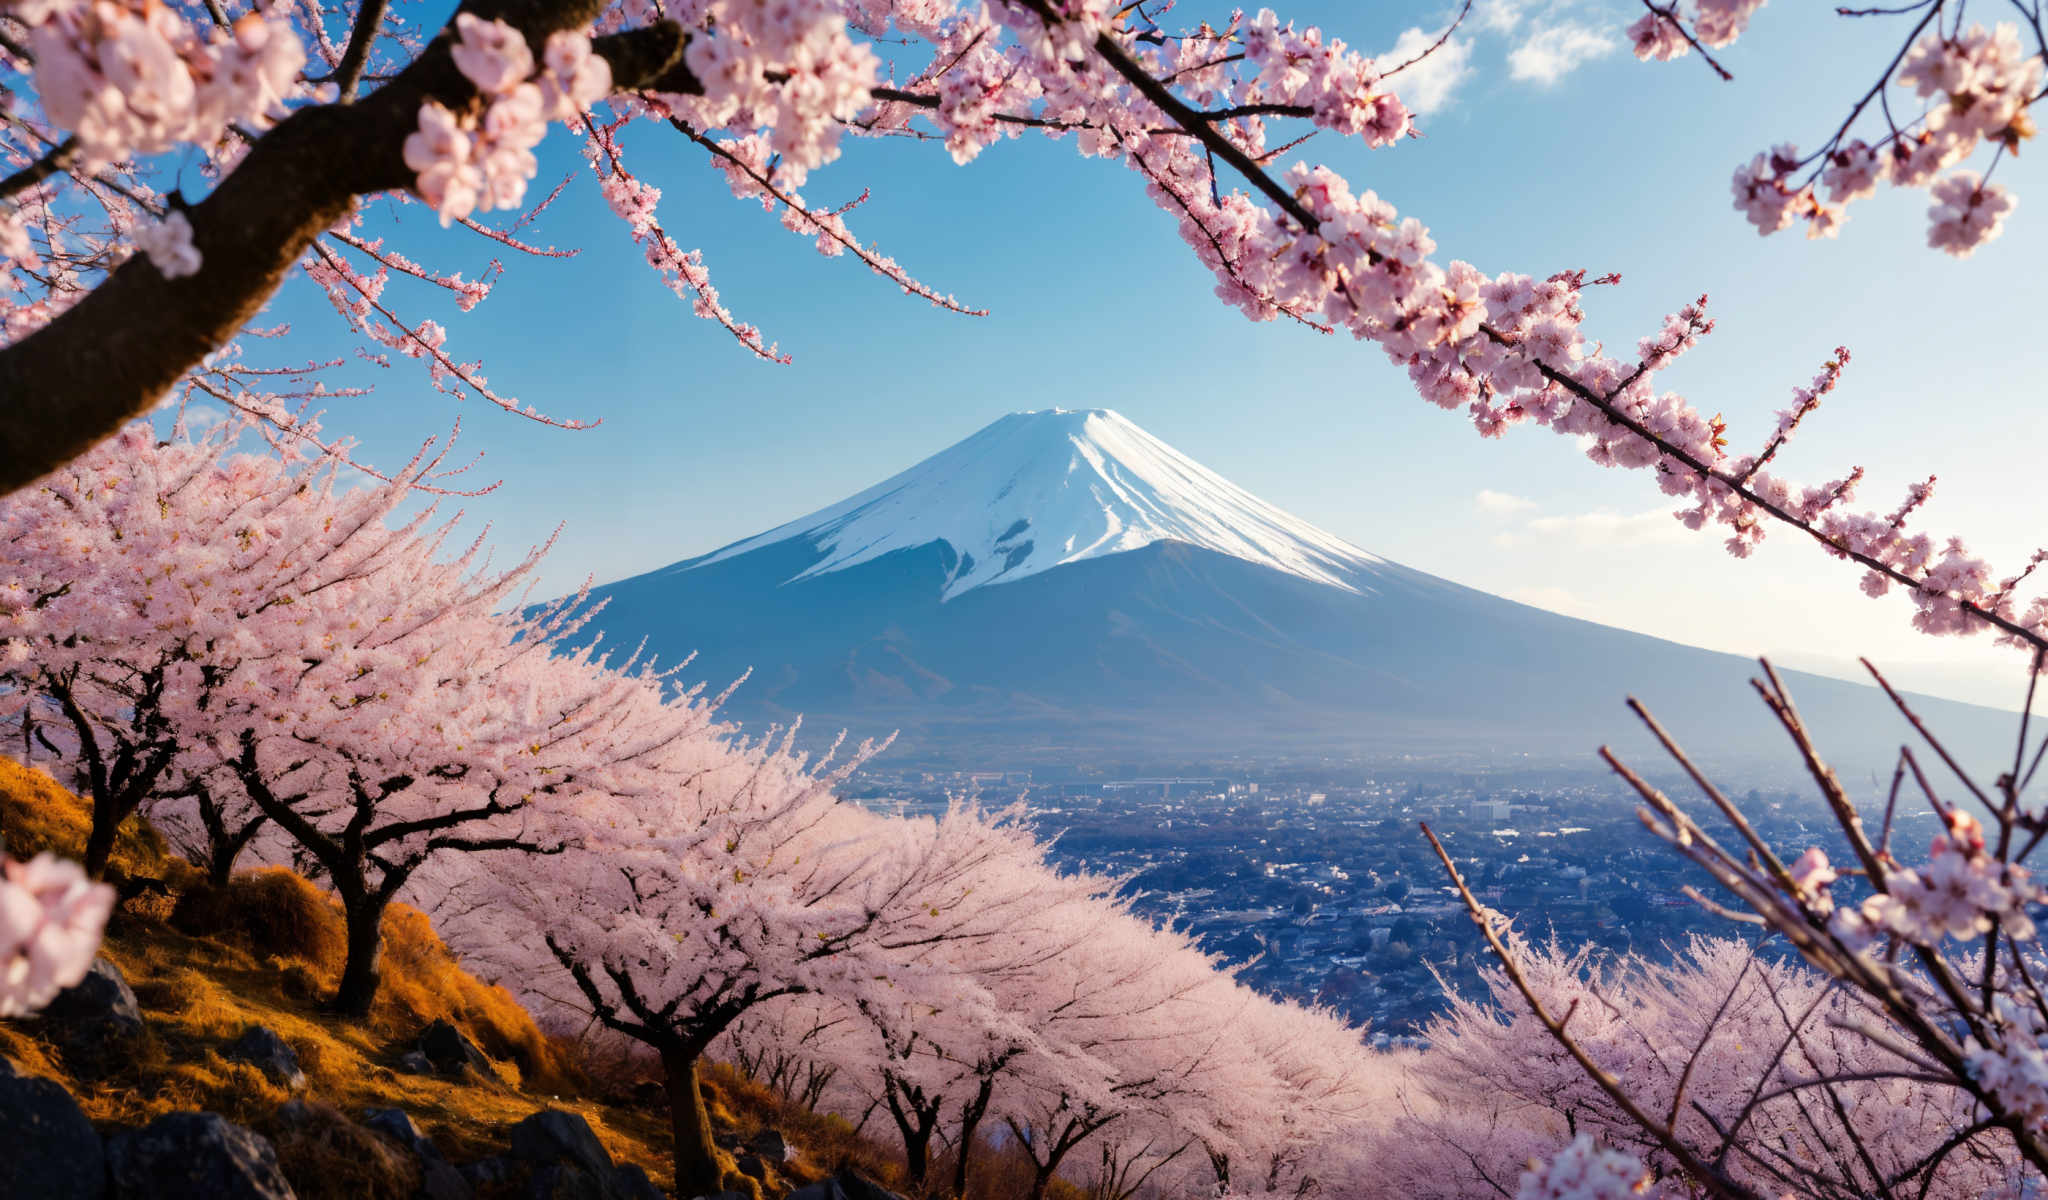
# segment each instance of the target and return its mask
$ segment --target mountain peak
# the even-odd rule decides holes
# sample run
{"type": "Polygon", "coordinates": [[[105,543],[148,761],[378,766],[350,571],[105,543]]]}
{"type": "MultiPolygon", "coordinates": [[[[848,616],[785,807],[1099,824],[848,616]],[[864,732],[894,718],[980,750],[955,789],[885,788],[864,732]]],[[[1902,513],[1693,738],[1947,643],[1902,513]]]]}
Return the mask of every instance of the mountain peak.
{"type": "Polygon", "coordinates": [[[1058,566],[1163,542],[1191,544],[1332,586],[1355,590],[1354,575],[1383,561],[1245,492],[1110,409],[1052,409],[1010,414],[888,480],[834,505],[688,564],[698,567],[800,537],[823,555],[796,579],[842,570],[893,552],[945,541],[956,559],[942,595],[948,599],[979,587],[1021,579],[1058,566]]]}

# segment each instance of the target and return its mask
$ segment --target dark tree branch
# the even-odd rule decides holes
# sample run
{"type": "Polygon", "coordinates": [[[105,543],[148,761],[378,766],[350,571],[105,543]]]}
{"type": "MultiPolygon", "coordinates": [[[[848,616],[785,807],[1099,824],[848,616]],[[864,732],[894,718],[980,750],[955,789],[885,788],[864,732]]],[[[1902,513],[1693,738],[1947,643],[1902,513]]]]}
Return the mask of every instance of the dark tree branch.
{"type": "MultiPolygon", "coordinates": [[[[0,495],[19,488],[70,460],[148,409],[208,354],[227,342],[266,302],[318,236],[350,212],[358,196],[411,188],[415,178],[402,159],[402,142],[417,126],[419,108],[428,98],[459,105],[474,93],[447,53],[452,38],[445,30],[418,58],[384,86],[354,104],[301,108],[255,142],[246,158],[203,200],[186,211],[203,264],[194,275],[167,280],[144,254],[129,258],[73,307],[0,353],[0,495]]],[[[681,59],[687,36],[677,24],[665,21],[645,28],[593,39],[593,49],[610,63],[619,90],[702,91],[681,59]]],[[[532,41],[591,22],[601,7],[597,0],[472,0],[464,10],[509,22],[532,41]]]]}

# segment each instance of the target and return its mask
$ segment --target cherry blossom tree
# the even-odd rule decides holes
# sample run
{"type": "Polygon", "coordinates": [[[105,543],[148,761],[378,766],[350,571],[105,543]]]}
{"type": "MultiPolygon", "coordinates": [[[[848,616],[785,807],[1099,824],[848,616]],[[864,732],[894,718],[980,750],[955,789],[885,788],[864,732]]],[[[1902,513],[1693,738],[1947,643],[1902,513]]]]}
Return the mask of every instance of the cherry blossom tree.
{"type": "Polygon", "coordinates": [[[175,786],[179,742],[170,715],[190,678],[181,639],[165,635],[170,611],[185,598],[160,589],[170,554],[191,552],[195,579],[218,566],[193,536],[195,516],[232,518],[232,509],[208,508],[221,494],[210,492],[208,471],[224,448],[224,435],[157,446],[148,431],[138,427],[116,446],[0,504],[0,543],[7,551],[0,581],[0,707],[15,727],[24,759],[52,753],[91,803],[91,826],[83,858],[89,875],[103,874],[119,827],[147,802],[175,786]]]}
{"type": "Polygon", "coordinates": [[[215,887],[226,886],[245,854],[259,861],[283,861],[291,857],[289,843],[277,844],[285,836],[262,810],[246,800],[246,792],[222,769],[209,770],[179,769],[177,779],[145,801],[141,812],[182,856],[205,870],[209,884],[215,887]]]}
{"type": "Polygon", "coordinates": [[[829,998],[811,994],[756,1008],[733,1022],[713,1052],[730,1061],[744,1074],[790,1100],[813,1109],[824,1109],[827,1095],[844,1091],[842,1073],[848,1064],[872,1061],[871,1047],[861,1021],[829,998]]]}
{"type": "Polygon", "coordinates": [[[674,734],[689,714],[652,687],[612,705],[623,727],[657,750],[586,774],[571,789],[579,832],[564,853],[527,872],[486,872],[474,921],[453,931],[456,944],[486,963],[501,955],[497,970],[559,1028],[618,1040],[659,1062],[669,1092],[679,1188],[688,1194],[716,1190],[722,1174],[698,1083],[705,1053],[744,1016],[789,996],[827,996],[844,1010],[917,1016],[959,1001],[965,981],[945,963],[956,943],[996,945],[1028,921],[1055,876],[1041,867],[1014,885],[1003,884],[1005,868],[1038,859],[1036,839],[1014,824],[960,806],[936,819],[887,818],[836,800],[831,791],[875,749],[865,745],[836,767],[811,766],[789,749],[788,734],[764,744],[674,734]]]}
{"type": "Polygon", "coordinates": [[[538,559],[531,555],[505,572],[486,569],[479,544],[449,557],[430,505],[404,522],[389,520],[441,460],[424,456],[392,481],[343,491],[336,454],[296,460],[274,453],[235,453],[237,428],[161,442],[143,425],[0,506],[11,554],[0,634],[16,676],[10,703],[30,740],[78,762],[96,800],[93,846],[110,847],[113,827],[152,791],[196,803],[219,869],[266,823],[280,836],[268,849],[300,855],[335,888],[347,922],[349,952],[335,1000],[344,1011],[365,1012],[375,993],[382,914],[426,860],[440,853],[544,847],[536,811],[576,768],[555,756],[564,739],[607,721],[606,697],[618,681],[590,667],[595,648],[558,656],[558,640],[578,629],[563,603],[527,617],[499,612],[538,559]],[[67,745],[35,724],[39,707],[64,709],[77,736],[67,745]],[[157,749],[147,778],[114,790],[137,745],[157,749]]]}

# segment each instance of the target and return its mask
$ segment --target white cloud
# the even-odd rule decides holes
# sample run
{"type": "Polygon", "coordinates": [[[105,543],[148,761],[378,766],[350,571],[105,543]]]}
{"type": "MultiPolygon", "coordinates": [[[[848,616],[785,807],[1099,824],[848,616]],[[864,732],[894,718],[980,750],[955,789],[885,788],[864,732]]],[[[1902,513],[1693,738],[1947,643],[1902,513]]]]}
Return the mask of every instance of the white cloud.
{"type": "MultiPolygon", "coordinates": [[[[1454,91],[1471,75],[1471,42],[1453,37],[1393,77],[1393,88],[1403,103],[1414,113],[1425,115],[1440,110],[1448,104],[1454,91]]],[[[1392,48],[1380,57],[1380,61],[1401,64],[1424,54],[1441,34],[1411,27],[1401,34],[1392,48]]]]}
{"type": "Polygon", "coordinates": [[[1608,31],[1570,22],[1537,28],[1522,44],[1508,54],[1511,78],[1547,86],[1555,83],[1582,64],[1615,51],[1620,44],[1608,31]]]}
{"type": "Polygon", "coordinates": [[[1526,0],[1481,0],[1474,6],[1472,18],[1478,29],[1503,34],[1512,31],[1521,21],[1526,5],[1526,0]]]}
{"type": "Polygon", "coordinates": [[[1621,514],[1608,511],[1598,511],[1579,514],[1537,517],[1529,522],[1530,530],[1540,533],[1570,538],[1579,545],[1609,547],[1677,543],[1685,541],[1692,535],[1666,508],[1633,514],[1621,514]]]}
{"type": "Polygon", "coordinates": [[[1537,506],[1535,501],[1522,497],[1489,489],[1481,489],[1473,499],[1477,508],[1484,512],[1503,515],[1526,511],[1537,506]]]}
{"type": "Polygon", "coordinates": [[[196,404],[188,404],[181,412],[186,427],[190,432],[197,434],[212,428],[226,420],[226,413],[221,409],[210,405],[196,404]]]}

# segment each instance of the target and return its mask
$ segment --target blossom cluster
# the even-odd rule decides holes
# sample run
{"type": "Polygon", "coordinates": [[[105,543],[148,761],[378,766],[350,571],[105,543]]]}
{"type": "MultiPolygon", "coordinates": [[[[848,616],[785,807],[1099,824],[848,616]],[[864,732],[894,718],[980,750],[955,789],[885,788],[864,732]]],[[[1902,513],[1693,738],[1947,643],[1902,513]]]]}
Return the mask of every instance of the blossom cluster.
{"type": "MultiPolygon", "coordinates": [[[[1664,10],[1650,5],[1647,14],[1627,28],[1637,59],[1666,61],[1688,54],[1691,44],[1679,23],[1689,16],[1680,14],[1675,0],[1664,10]]],[[[1717,48],[1733,43],[1746,28],[1753,14],[1764,5],[1764,0],[1697,0],[1689,17],[1694,35],[1703,46],[1717,48]]]]}
{"type": "Polygon", "coordinates": [[[185,213],[174,210],[166,214],[163,220],[145,225],[136,231],[135,239],[138,249],[142,250],[168,280],[193,275],[201,268],[202,256],[192,243],[193,229],[185,213]]]}
{"type": "Polygon", "coordinates": [[[1932,839],[1929,861],[1920,868],[1900,868],[1887,873],[1885,889],[1866,899],[1860,907],[1842,909],[1832,918],[1831,927],[1849,945],[1861,949],[1883,934],[1892,934],[1919,945],[1932,945],[1949,936],[1968,941],[1991,931],[1995,921],[2014,941],[2032,940],[2036,931],[2028,908],[2042,898],[2026,869],[1987,853],[1981,824],[1967,813],[1952,809],[1944,814],[1948,832],[1932,839]]]}
{"type": "Polygon", "coordinates": [[[1642,1195],[1647,1185],[1647,1173],[1642,1163],[1627,1153],[1604,1149],[1589,1135],[1579,1135],[1547,1163],[1533,1162],[1521,1177],[1515,1200],[1627,1200],[1642,1195]]]}
{"type": "Polygon", "coordinates": [[[841,126],[867,106],[881,66],[872,48],[851,38],[842,6],[829,0],[789,0],[771,5],[741,0],[709,0],[702,15],[709,30],[690,38],[685,61],[703,88],[703,97],[674,98],[705,127],[765,134],[772,152],[798,174],[792,182],[801,186],[801,173],[837,158],[841,126]]]}
{"type": "Polygon", "coordinates": [[[481,112],[475,104],[456,112],[431,99],[421,105],[417,130],[406,138],[403,149],[406,165],[416,173],[418,193],[436,209],[444,226],[477,211],[518,207],[539,165],[532,151],[544,137],[549,120],[571,120],[609,93],[612,83],[608,61],[592,53],[587,34],[561,30],[549,36],[538,68],[522,33],[506,23],[459,12],[455,19],[459,40],[450,53],[456,65],[481,95],[481,112]]]}
{"type": "Polygon", "coordinates": [[[1359,136],[1372,147],[1389,146],[1409,132],[1411,121],[1408,109],[1391,90],[1384,89],[1373,61],[1349,49],[1344,42],[1312,26],[1298,32],[1291,24],[1282,26],[1272,9],[1262,9],[1240,32],[1248,66],[1255,70],[1238,101],[1306,105],[1312,110],[1314,124],[1346,136],[1359,136]]]}
{"type": "Polygon", "coordinates": [[[44,853],[24,863],[0,857],[0,1018],[20,1016],[41,1008],[63,990],[80,982],[90,969],[116,898],[113,887],[89,881],[77,863],[44,853]]]}
{"type": "Polygon", "coordinates": [[[44,0],[38,3],[10,6],[10,14],[30,24],[35,84],[49,120],[75,134],[81,163],[87,171],[136,154],[157,154],[184,143],[211,144],[235,121],[261,128],[284,113],[285,102],[294,95],[306,54],[287,20],[253,13],[204,37],[171,6],[142,0],[44,0]]]}
{"type": "Polygon", "coordinates": [[[2005,994],[1995,997],[1992,1027],[1998,1045],[1989,1048],[1973,1037],[1965,1052],[1965,1062],[1972,1078],[1996,1097],[2000,1105],[2036,1133],[2048,1133],[2048,1048],[2042,1043],[2048,1028],[2036,1008],[2005,994]]]}
{"type": "Polygon", "coordinates": [[[1837,142],[1823,153],[1818,182],[1827,190],[1827,201],[1821,201],[1811,179],[1798,183],[1794,177],[1811,162],[1789,144],[1758,156],[1735,173],[1736,205],[1763,234],[1775,232],[1804,217],[1811,237],[1835,236],[1847,203],[1873,195],[1879,183],[1932,189],[1928,245],[1962,258],[1998,234],[2016,202],[2008,191],[1970,170],[1941,175],[1987,142],[2011,151],[2034,132],[2028,108],[2041,90],[2043,59],[2022,49],[2017,28],[2004,22],[1989,31],[1978,25],[1955,38],[1931,33],[1909,47],[1895,79],[1928,104],[1924,117],[1873,146],[1860,138],[1837,142]]]}

